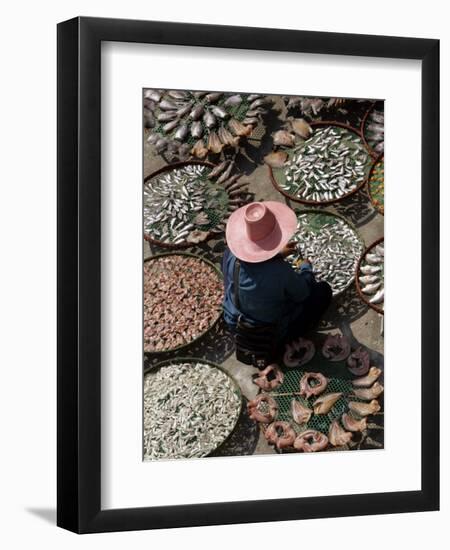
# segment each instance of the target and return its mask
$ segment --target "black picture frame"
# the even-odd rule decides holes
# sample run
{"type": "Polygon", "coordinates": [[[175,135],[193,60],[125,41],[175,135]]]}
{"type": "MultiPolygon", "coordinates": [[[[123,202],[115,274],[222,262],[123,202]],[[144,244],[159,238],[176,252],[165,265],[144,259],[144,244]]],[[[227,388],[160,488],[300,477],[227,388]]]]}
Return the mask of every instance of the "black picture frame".
{"type": "Polygon", "coordinates": [[[78,17],[59,24],[57,29],[58,51],[58,201],[58,284],[57,469],[57,525],[78,533],[85,533],[285,520],[437,510],[439,506],[439,46],[439,40],[304,31],[78,17]],[[100,400],[101,391],[100,346],[101,325],[100,216],[101,193],[100,182],[100,127],[101,123],[100,54],[102,41],[129,42],[295,52],[422,60],[422,218],[422,248],[426,261],[422,261],[421,318],[422,369],[421,388],[422,445],[421,450],[421,491],[330,496],[105,510],[101,510],[101,433],[100,400]]]}

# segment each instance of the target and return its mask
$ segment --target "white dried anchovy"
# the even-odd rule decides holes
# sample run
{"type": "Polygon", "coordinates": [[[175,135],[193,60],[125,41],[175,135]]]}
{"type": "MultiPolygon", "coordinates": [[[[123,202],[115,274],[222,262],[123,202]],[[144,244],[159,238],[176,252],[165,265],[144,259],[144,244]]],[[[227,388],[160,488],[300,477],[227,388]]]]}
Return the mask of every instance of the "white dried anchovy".
{"type": "Polygon", "coordinates": [[[384,310],[384,241],[382,241],[366,253],[361,262],[358,277],[361,291],[367,298],[371,302],[384,310]]]}
{"type": "Polygon", "coordinates": [[[156,373],[150,372],[144,377],[144,459],[149,460],[168,458],[197,458],[205,456],[218,447],[233,430],[241,410],[241,400],[231,379],[223,371],[210,365],[198,362],[198,363],[176,363],[161,367],[156,373]]]}
{"type": "Polygon", "coordinates": [[[193,221],[196,216],[206,208],[224,209],[219,204],[218,196],[225,191],[214,190],[208,183],[206,178],[208,169],[204,166],[198,165],[188,165],[162,174],[144,183],[144,230],[146,234],[162,242],[177,244],[186,240],[189,233],[196,229],[193,221]]]}
{"type": "MultiPolygon", "coordinates": [[[[346,289],[353,281],[357,264],[363,250],[363,246],[354,229],[343,220],[333,216],[329,216],[334,220],[324,224],[318,230],[310,228],[310,214],[298,214],[298,228],[294,238],[299,244],[299,252],[303,258],[307,258],[311,261],[316,279],[325,281],[329,283],[335,295],[346,289]]],[[[288,257],[296,266],[299,256],[295,254],[288,257]]]]}
{"type": "Polygon", "coordinates": [[[294,156],[284,165],[285,182],[281,185],[283,189],[293,196],[313,201],[326,201],[338,199],[354,190],[366,179],[370,157],[359,136],[343,128],[328,126],[329,127],[316,129],[311,137],[294,148],[294,156]]]}

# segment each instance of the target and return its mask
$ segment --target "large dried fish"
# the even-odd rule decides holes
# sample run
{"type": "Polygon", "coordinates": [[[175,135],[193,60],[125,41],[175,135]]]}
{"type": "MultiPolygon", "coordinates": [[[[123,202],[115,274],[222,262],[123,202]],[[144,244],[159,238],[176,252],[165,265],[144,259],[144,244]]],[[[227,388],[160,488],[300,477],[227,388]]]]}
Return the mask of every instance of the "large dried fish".
{"type": "Polygon", "coordinates": [[[217,117],[221,119],[225,119],[229,117],[229,115],[227,111],[221,107],[219,106],[212,106],[211,109],[212,113],[217,117]]]}
{"type": "Polygon", "coordinates": [[[200,121],[194,121],[191,125],[190,129],[191,135],[195,138],[199,138],[202,136],[203,132],[203,130],[202,125],[200,121]]]}
{"type": "Polygon", "coordinates": [[[208,139],[208,144],[207,146],[210,151],[217,154],[221,152],[224,146],[221,142],[216,133],[214,132],[210,132],[208,139]]]}
{"type": "Polygon", "coordinates": [[[182,124],[177,130],[174,135],[174,138],[181,141],[185,140],[189,132],[188,126],[186,124],[182,124]]]}
{"type": "Polygon", "coordinates": [[[210,129],[216,126],[216,118],[213,113],[209,112],[211,111],[206,111],[206,112],[203,117],[203,121],[206,126],[210,129]]]}
{"type": "Polygon", "coordinates": [[[233,118],[229,120],[228,125],[231,131],[237,136],[248,136],[250,135],[252,131],[252,127],[243,125],[242,123],[237,120],[233,118]]]}
{"type": "Polygon", "coordinates": [[[303,424],[308,422],[311,416],[313,411],[307,407],[303,405],[298,401],[292,398],[291,405],[291,412],[293,420],[298,424],[303,424]]]}
{"type": "Polygon", "coordinates": [[[204,108],[202,104],[197,104],[192,110],[189,115],[192,120],[198,120],[202,115],[204,111],[204,108]]]}
{"type": "Polygon", "coordinates": [[[369,371],[367,375],[359,378],[355,379],[352,383],[354,387],[369,387],[378,379],[382,372],[382,370],[376,367],[372,366],[369,371]]]}
{"type": "Polygon", "coordinates": [[[361,432],[367,428],[367,419],[363,418],[359,420],[356,419],[352,416],[347,413],[343,413],[341,420],[343,425],[346,430],[353,432],[361,432]]]}
{"type": "Polygon", "coordinates": [[[242,99],[241,95],[237,94],[235,95],[229,96],[224,102],[224,106],[236,106],[241,104],[243,99],[242,99]]]}
{"type": "Polygon", "coordinates": [[[337,392],[333,393],[330,393],[322,396],[315,400],[313,407],[315,414],[327,414],[331,410],[334,405],[340,398],[343,395],[342,392],[337,392]]]}
{"type": "Polygon", "coordinates": [[[381,408],[376,398],[369,403],[356,402],[352,401],[348,403],[349,409],[353,412],[360,416],[366,416],[379,412],[381,408]]]}
{"type": "Polygon", "coordinates": [[[358,398],[369,401],[378,398],[384,390],[383,386],[376,381],[370,388],[364,388],[354,389],[354,393],[358,398]]]}
{"type": "Polygon", "coordinates": [[[338,420],[333,420],[330,426],[329,431],[328,437],[329,441],[332,445],[336,447],[346,445],[352,438],[352,433],[344,430],[340,425],[338,420]]]}
{"type": "Polygon", "coordinates": [[[202,159],[206,157],[208,153],[208,149],[205,146],[204,142],[201,139],[196,142],[191,151],[194,156],[198,158],[202,159]]]}

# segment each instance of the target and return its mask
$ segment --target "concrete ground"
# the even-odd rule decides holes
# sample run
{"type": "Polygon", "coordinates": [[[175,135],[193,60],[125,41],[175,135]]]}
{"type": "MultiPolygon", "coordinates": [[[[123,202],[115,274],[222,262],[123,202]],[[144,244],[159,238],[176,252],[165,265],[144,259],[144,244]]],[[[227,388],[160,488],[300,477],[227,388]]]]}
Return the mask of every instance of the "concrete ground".
{"type": "MultiPolygon", "coordinates": [[[[326,315],[320,331],[325,332],[338,330],[351,339],[352,348],[362,345],[368,349],[371,359],[371,364],[383,368],[384,345],[382,332],[383,328],[383,317],[363,303],[353,284],[339,297],[334,299],[333,303],[326,315]]],[[[271,183],[267,166],[264,164],[263,157],[272,150],[271,134],[283,125],[286,115],[285,107],[280,98],[273,96],[275,109],[264,119],[265,128],[257,128],[254,136],[236,155],[236,164],[246,175],[241,179],[249,182],[249,190],[255,200],[274,200],[286,203],[295,208],[305,209],[305,206],[295,203],[291,204],[271,183]]],[[[161,360],[176,356],[192,356],[208,358],[222,365],[239,383],[243,396],[247,399],[253,399],[260,389],[252,382],[252,375],[258,371],[254,368],[240,363],[235,358],[232,339],[222,321],[217,326],[202,340],[174,354],[146,356],[146,365],[152,365],[161,360]]],[[[354,195],[332,206],[323,207],[323,210],[341,214],[356,227],[366,246],[384,235],[384,218],[374,209],[364,188],[354,195]]],[[[237,428],[231,439],[217,454],[230,455],[271,453],[276,452],[267,443],[262,433],[253,421],[249,419],[244,410],[237,428]]],[[[219,264],[224,245],[223,238],[187,250],[206,257],[219,264]]],[[[144,142],[144,177],[167,164],[166,160],[155,153],[152,146],[144,142]]],[[[383,443],[383,417],[381,412],[372,423],[374,432],[366,434],[364,448],[382,447],[383,443]]],[[[164,251],[144,241],[144,257],[164,251]]],[[[382,405],[382,396],[379,400],[382,405]]]]}

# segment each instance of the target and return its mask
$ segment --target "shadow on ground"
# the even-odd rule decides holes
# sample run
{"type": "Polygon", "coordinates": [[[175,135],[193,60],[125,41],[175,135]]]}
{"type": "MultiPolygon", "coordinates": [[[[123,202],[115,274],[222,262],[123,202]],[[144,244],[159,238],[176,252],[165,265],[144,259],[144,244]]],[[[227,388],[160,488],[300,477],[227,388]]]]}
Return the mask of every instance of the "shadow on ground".
{"type": "Polygon", "coordinates": [[[56,525],[56,508],[36,508],[26,508],[27,512],[51,524],[56,525]]]}

